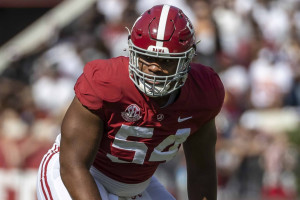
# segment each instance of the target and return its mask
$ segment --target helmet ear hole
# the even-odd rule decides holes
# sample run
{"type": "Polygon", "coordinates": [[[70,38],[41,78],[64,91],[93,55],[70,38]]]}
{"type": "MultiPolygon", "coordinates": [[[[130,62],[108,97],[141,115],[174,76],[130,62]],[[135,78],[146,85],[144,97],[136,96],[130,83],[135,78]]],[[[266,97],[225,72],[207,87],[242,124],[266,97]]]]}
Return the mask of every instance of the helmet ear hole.
{"type": "Polygon", "coordinates": [[[180,38],[179,42],[180,44],[184,45],[189,41],[185,40],[181,40],[180,38]]]}
{"type": "Polygon", "coordinates": [[[142,37],[143,31],[142,29],[136,29],[136,34],[140,37],[142,37]]]}

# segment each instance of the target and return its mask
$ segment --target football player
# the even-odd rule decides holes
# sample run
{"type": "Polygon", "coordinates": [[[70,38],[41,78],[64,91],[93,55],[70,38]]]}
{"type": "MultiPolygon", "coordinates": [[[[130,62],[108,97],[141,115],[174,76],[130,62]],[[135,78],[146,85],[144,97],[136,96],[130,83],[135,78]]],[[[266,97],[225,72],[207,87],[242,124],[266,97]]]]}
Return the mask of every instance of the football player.
{"type": "Polygon", "coordinates": [[[75,86],[75,97],[64,117],[61,130],[53,146],[44,157],[39,168],[37,195],[39,200],[50,200],[54,199],[99,200],[135,199],[146,200],[168,200],[175,199],[158,181],[153,175],[159,164],[170,160],[176,155],[182,143],[186,159],[188,184],[188,199],[193,200],[205,199],[216,200],[216,172],[215,153],[216,131],[214,119],[222,107],[224,96],[224,88],[217,74],[210,68],[199,64],[191,63],[196,47],[193,26],[184,13],[178,8],[168,5],[157,5],[143,13],[136,21],[131,29],[128,41],[129,45],[129,57],[118,57],[106,60],[97,60],[87,63],[75,86]]]}

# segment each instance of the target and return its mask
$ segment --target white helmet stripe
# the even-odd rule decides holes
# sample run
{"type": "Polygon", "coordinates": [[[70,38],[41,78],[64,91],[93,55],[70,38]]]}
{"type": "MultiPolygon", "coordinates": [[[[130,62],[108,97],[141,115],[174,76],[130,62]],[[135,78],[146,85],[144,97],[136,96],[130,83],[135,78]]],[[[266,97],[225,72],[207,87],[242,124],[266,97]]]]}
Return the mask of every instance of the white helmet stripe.
{"type": "MultiPolygon", "coordinates": [[[[164,39],[165,31],[167,20],[168,15],[170,7],[169,5],[164,5],[162,9],[162,10],[159,23],[157,37],[158,40],[162,40],[164,39]]],[[[161,47],[163,47],[163,42],[161,41],[157,41],[156,44],[156,46],[161,47]]]]}

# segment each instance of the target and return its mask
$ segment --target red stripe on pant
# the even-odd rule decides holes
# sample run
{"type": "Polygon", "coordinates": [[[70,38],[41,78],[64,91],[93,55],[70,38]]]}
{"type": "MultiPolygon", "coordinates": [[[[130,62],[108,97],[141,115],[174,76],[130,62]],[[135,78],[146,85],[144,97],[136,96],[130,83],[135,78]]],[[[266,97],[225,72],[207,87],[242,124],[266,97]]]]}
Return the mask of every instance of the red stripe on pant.
{"type": "Polygon", "coordinates": [[[40,180],[43,193],[46,200],[48,200],[48,198],[45,190],[47,190],[47,192],[50,198],[50,200],[54,200],[53,199],[50,189],[47,179],[47,170],[49,162],[54,155],[59,152],[59,148],[56,144],[52,149],[51,152],[48,153],[44,159],[42,163],[41,176],[40,180]],[[43,180],[43,176],[44,178],[45,185],[44,186],[43,180]],[[45,167],[44,165],[45,163],[45,167]]]}

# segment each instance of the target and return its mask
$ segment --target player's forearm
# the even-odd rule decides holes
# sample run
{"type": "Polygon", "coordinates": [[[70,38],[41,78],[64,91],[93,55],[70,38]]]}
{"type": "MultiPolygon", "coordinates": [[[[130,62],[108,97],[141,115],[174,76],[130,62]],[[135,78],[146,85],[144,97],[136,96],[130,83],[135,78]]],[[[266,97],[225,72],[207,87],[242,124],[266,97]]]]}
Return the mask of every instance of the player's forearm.
{"type": "Polygon", "coordinates": [[[62,180],[68,191],[73,200],[88,200],[86,199],[93,200],[102,200],[96,184],[93,178],[88,169],[72,168],[73,169],[61,167],[60,171],[62,179],[62,180]]]}
{"type": "Polygon", "coordinates": [[[188,179],[188,194],[189,200],[195,200],[204,199],[204,197],[208,200],[216,200],[217,198],[217,180],[215,172],[210,174],[206,174],[202,176],[201,175],[193,176],[189,176],[188,179]]]}

